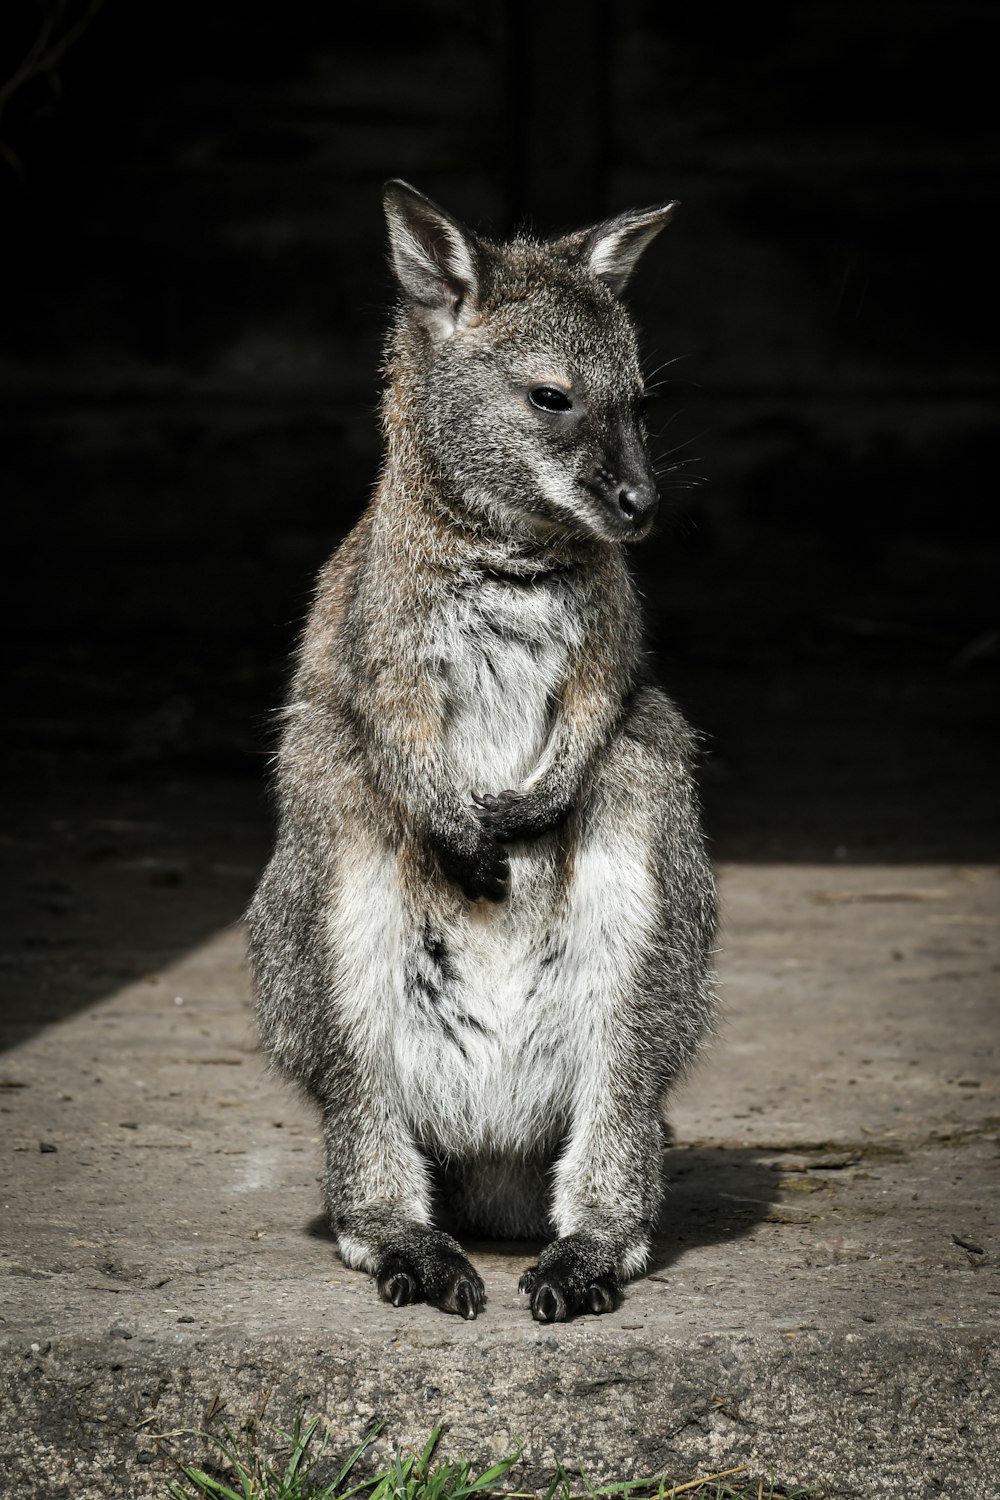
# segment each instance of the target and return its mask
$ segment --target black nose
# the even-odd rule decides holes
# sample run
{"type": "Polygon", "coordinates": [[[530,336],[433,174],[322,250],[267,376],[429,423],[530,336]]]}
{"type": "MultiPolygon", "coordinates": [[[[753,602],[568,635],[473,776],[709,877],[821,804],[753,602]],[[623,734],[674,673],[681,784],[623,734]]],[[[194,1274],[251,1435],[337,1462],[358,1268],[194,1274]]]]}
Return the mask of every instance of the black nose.
{"type": "Polygon", "coordinates": [[[616,500],[617,509],[628,526],[633,529],[639,529],[651,519],[657,504],[656,492],[651,493],[645,486],[622,486],[617,489],[616,500]]]}
{"type": "Polygon", "coordinates": [[[596,469],[590,487],[593,494],[606,506],[623,538],[641,538],[648,529],[658,504],[658,494],[651,474],[642,474],[640,465],[634,465],[627,478],[623,478],[620,469],[601,462],[596,469]]]}

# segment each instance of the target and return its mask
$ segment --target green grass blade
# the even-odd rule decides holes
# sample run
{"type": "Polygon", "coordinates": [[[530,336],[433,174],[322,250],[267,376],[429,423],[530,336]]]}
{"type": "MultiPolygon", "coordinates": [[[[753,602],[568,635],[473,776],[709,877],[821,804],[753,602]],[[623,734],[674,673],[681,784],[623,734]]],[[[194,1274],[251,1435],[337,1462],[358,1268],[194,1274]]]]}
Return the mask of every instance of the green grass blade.
{"type": "Polygon", "coordinates": [[[579,1471],[579,1476],[586,1488],[586,1496],[582,1497],[574,1497],[574,1500],[594,1500],[598,1493],[592,1486],[581,1462],[578,1456],[577,1463],[579,1471]]]}
{"type": "MultiPolygon", "coordinates": [[[[505,1477],[520,1460],[521,1454],[519,1449],[515,1454],[506,1457],[500,1460],[471,1483],[467,1482],[461,1492],[462,1495],[470,1495],[489,1487],[505,1477]]],[[[472,1466],[466,1466],[462,1478],[466,1480],[472,1466]]]]}
{"type": "MultiPolygon", "coordinates": [[[[234,1471],[245,1493],[236,1500],[245,1500],[252,1495],[253,1476],[250,1470],[245,1468],[239,1457],[239,1443],[231,1428],[226,1424],[220,1433],[206,1433],[201,1435],[216,1445],[223,1458],[234,1471]]],[[[247,1434],[247,1463],[253,1465],[253,1459],[250,1449],[250,1440],[247,1434]]]]}
{"type": "MultiPolygon", "coordinates": [[[[238,1440],[230,1429],[188,1434],[216,1447],[229,1483],[175,1457],[173,1461],[186,1484],[167,1480],[168,1500],[485,1500],[493,1494],[502,1494],[523,1454],[522,1446],[479,1472],[470,1460],[434,1459],[444,1427],[438,1423],[421,1449],[398,1447],[384,1471],[344,1488],[359,1462],[384,1428],[384,1422],[372,1426],[344,1461],[334,1481],[321,1485],[309,1477],[331,1443],[328,1429],[318,1439],[321,1417],[306,1418],[300,1409],[289,1432],[274,1427],[267,1430],[280,1441],[279,1458],[270,1463],[259,1451],[260,1436],[254,1423],[246,1424],[238,1440]]],[[[572,1475],[560,1462],[541,1500],[689,1500],[757,1500],[758,1489],[727,1478],[728,1474],[744,1473],[747,1466],[682,1482],[670,1482],[665,1474],[595,1486],[581,1465],[572,1475]]],[[[787,1493],[770,1480],[768,1500],[820,1500],[826,1490],[807,1487],[787,1493]]]]}
{"type": "Polygon", "coordinates": [[[425,1471],[427,1467],[438,1443],[444,1425],[439,1423],[433,1430],[419,1460],[425,1471]]]}
{"type": "MultiPolygon", "coordinates": [[[[380,1422],[367,1433],[346,1461],[336,1478],[328,1489],[329,1500],[333,1500],[343,1483],[347,1478],[367,1449],[374,1441],[385,1423],[380,1422]]],[[[357,1494],[360,1489],[368,1487],[374,1480],[363,1482],[349,1491],[337,1500],[347,1500],[347,1496],[357,1494]]]]}
{"type": "MultiPolygon", "coordinates": [[[[289,1440],[292,1442],[292,1450],[281,1483],[289,1489],[295,1482],[312,1441],[313,1436],[319,1424],[319,1417],[315,1416],[307,1423],[305,1429],[301,1429],[300,1420],[296,1418],[294,1433],[289,1440]]],[[[311,1468],[319,1459],[325,1446],[325,1442],[322,1450],[310,1460],[308,1467],[311,1468]]]]}
{"type": "Polygon", "coordinates": [[[219,1497],[223,1500],[247,1500],[246,1491],[242,1497],[220,1481],[216,1480],[204,1472],[191,1466],[182,1465],[181,1470],[185,1477],[194,1484],[206,1495],[213,1498],[219,1497]]]}
{"type": "Polygon", "coordinates": [[[567,1492],[563,1467],[560,1463],[543,1500],[561,1500],[567,1492]]]}

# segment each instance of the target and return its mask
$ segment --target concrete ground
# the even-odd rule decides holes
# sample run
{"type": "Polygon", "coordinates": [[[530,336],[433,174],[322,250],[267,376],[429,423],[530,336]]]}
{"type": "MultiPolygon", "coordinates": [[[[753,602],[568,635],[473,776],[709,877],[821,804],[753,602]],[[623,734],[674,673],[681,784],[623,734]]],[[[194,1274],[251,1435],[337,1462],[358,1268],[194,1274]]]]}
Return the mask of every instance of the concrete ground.
{"type": "Polygon", "coordinates": [[[997,1144],[997,870],[979,866],[728,864],[720,871],[725,920],[719,961],[726,1017],[711,1054],[675,1099],[670,1202],[649,1275],[630,1286],[617,1313],[550,1328],[533,1324],[515,1287],[534,1246],[473,1245],[490,1296],[486,1315],[469,1325],[424,1306],[397,1310],[377,1301],[369,1279],[342,1267],[319,1216],[320,1150],[314,1116],[265,1070],[255,1049],[241,931],[237,921],[263,851],[256,793],[221,782],[215,789],[163,788],[154,808],[127,798],[67,816],[58,792],[15,824],[4,848],[18,885],[3,914],[7,1049],[0,1057],[3,1295],[0,1304],[0,1490],[50,1500],[165,1496],[168,1449],[206,1452],[197,1440],[160,1436],[252,1416],[286,1426],[300,1403],[324,1417],[340,1455],[381,1419],[376,1458],[446,1423],[442,1451],[485,1460],[525,1444],[517,1488],[528,1489],[560,1458],[598,1481],[663,1471],[678,1482],[745,1464],[745,1475],[840,1496],[983,1497],[999,1493],[997,1144]]]}

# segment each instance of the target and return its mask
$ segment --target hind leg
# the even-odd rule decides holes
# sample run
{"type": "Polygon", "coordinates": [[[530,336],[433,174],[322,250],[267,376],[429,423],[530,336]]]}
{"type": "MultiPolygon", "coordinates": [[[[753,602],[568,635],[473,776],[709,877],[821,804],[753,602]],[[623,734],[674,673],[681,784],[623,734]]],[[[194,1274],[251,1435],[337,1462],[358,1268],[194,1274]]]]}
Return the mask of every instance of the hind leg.
{"type": "Polygon", "coordinates": [[[565,1320],[577,1313],[605,1313],[616,1307],[623,1283],[643,1270],[661,1194],[659,1103],[663,1062],[658,1052],[653,999],[644,993],[640,960],[643,925],[654,897],[644,865],[604,838],[589,838],[577,852],[573,897],[562,936],[565,956],[559,961],[564,994],[552,996],[552,1003],[572,1018],[575,1085],[568,1135],[554,1169],[551,1216],[558,1235],[521,1279],[520,1290],[530,1296],[532,1316],[542,1322],[565,1320]]]}
{"type": "Polygon", "coordinates": [[[275,1060],[322,1107],[326,1156],[323,1184],[326,1206],[344,1264],[375,1275],[380,1295],[397,1306],[422,1299],[471,1319],[486,1305],[483,1283],[456,1241],[431,1225],[431,1186],[428,1164],[401,1116],[391,1066],[396,961],[403,919],[392,860],[362,845],[347,851],[356,877],[334,898],[323,870],[325,835],[311,841],[285,833],[262,881],[250,912],[251,949],[262,1039],[275,1060]],[[336,959],[331,928],[337,928],[336,959]]]}
{"type": "Polygon", "coordinates": [[[471,1320],[486,1307],[484,1284],[455,1239],[430,1224],[430,1187],[427,1163],[402,1126],[385,1107],[377,1112],[370,1107],[353,1111],[328,1110],[325,1117],[326,1165],[323,1182],[325,1200],[341,1257],[347,1265],[374,1275],[380,1296],[398,1307],[422,1299],[471,1320]]]}
{"type": "Polygon", "coordinates": [[[661,1198],[660,1132],[647,1130],[639,1116],[649,1099],[618,1100],[610,1086],[602,1099],[578,1110],[564,1154],[557,1167],[553,1211],[558,1237],[543,1249],[537,1264],[524,1272],[518,1290],[529,1296],[532,1315],[538,1322],[562,1321],[579,1313],[606,1313],[617,1307],[624,1282],[643,1271],[648,1257],[651,1233],[661,1198]]]}
{"type": "Polygon", "coordinates": [[[652,688],[639,695],[628,725],[602,767],[591,800],[581,815],[567,905],[553,941],[559,949],[558,976],[548,1000],[564,1023],[576,1077],[569,1133],[553,1174],[552,1218],[559,1235],[522,1279],[521,1289],[530,1296],[532,1315],[539,1321],[562,1320],[578,1312],[610,1312],[625,1281],[643,1270],[661,1197],[661,1109],[664,1092],[697,1048],[712,1012],[706,962],[714,918],[714,891],[683,751],[683,728],[667,700],[652,688]]]}

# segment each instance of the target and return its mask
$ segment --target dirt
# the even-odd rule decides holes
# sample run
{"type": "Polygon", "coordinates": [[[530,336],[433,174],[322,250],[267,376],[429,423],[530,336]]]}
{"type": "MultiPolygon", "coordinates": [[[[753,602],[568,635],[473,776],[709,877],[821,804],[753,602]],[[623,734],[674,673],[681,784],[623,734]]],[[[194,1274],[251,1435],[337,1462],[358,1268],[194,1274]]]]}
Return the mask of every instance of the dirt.
{"type": "Polygon", "coordinates": [[[270,1392],[274,1418],[286,1423],[300,1399],[330,1422],[337,1443],[354,1443],[374,1417],[387,1422],[372,1459],[446,1421],[445,1450],[492,1458],[521,1437],[530,1467],[575,1454],[598,1479],[666,1468],[678,1478],[739,1463],[794,1483],[827,1483],[832,1494],[956,1496],[996,1459],[997,1204],[996,869],[979,865],[726,864],[720,870],[724,915],[719,964],[725,1016],[716,1043],[675,1100],[668,1204],[649,1275],[630,1286],[617,1313],[547,1330],[532,1323],[515,1285],[536,1246],[472,1245],[490,1297],[485,1317],[469,1326],[427,1307],[398,1310],[378,1302],[369,1279],[342,1267],[320,1214],[318,1122],[264,1067],[255,1046],[239,917],[267,843],[259,793],[252,781],[202,779],[85,802],[18,823],[4,849],[18,885],[6,905],[6,1043],[0,1066],[5,1164],[2,1225],[5,1464],[20,1496],[162,1494],[162,1433],[200,1425],[217,1393],[229,1420],[243,1420],[270,1392]]]}

